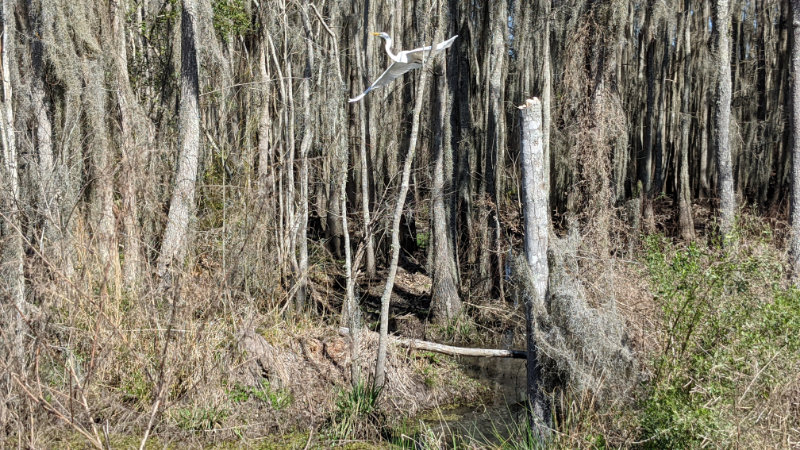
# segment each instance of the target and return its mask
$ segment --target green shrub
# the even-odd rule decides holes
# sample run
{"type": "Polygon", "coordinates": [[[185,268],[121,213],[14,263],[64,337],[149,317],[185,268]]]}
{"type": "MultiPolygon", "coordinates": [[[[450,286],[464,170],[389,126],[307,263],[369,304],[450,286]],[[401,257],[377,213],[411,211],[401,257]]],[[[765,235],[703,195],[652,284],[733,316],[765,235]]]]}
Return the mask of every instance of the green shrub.
{"type": "Polygon", "coordinates": [[[247,13],[243,0],[218,0],[213,3],[213,22],[215,30],[219,33],[222,39],[227,39],[233,36],[242,35],[250,31],[251,27],[250,18],[247,13]]]}
{"type": "Polygon", "coordinates": [[[800,364],[800,291],[783,286],[783,267],[780,255],[768,241],[747,242],[739,239],[723,249],[692,244],[684,248],[677,248],[661,236],[650,236],[646,241],[646,261],[656,302],[661,307],[661,324],[658,332],[662,345],[653,362],[654,375],[642,409],[640,425],[645,446],[655,448],[679,448],[696,447],[710,443],[723,446],[736,444],[735,425],[758,404],[765,405],[774,386],[789,382],[800,364]]]}
{"type": "Polygon", "coordinates": [[[429,243],[430,239],[430,234],[425,232],[418,232],[416,235],[416,243],[418,248],[422,250],[426,249],[429,243]]]}

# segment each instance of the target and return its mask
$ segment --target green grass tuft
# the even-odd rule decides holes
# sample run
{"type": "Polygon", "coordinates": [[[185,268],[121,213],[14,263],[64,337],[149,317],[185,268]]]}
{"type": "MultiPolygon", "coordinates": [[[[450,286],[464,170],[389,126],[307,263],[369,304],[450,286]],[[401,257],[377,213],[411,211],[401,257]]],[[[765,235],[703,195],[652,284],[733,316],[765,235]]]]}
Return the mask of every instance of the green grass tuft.
{"type": "Polygon", "coordinates": [[[237,384],[227,392],[231,401],[235,403],[242,403],[252,398],[256,399],[271,406],[274,410],[279,411],[290,405],[294,400],[292,395],[288,390],[272,387],[268,380],[261,380],[261,385],[257,387],[247,386],[237,384]]]}
{"type": "Polygon", "coordinates": [[[339,393],[336,402],[336,408],[330,429],[332,438],[344,440],[351,439],[358,436],[366,429],[372,428],[377,417],[378,399],[381,391],[362,381],[348,390],[339,393]]]}
{"type": "Polygon", "coordinates": [[[194,407],[176,409],[171,415],[177,426],[182,429],[188,431],[199,431],[212,430],[221,425],[230,413],[226,409],[215,406],[201,407],[194,406],[194,407]]]}

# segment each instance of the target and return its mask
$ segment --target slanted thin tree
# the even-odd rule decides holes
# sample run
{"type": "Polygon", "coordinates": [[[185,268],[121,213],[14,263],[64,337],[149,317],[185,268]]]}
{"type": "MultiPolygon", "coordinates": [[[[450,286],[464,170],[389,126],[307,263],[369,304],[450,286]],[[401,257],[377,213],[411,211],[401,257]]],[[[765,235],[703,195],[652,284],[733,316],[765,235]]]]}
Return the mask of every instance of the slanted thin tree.
{"type": "Polygon", "coordinates": [[[383,388],[386,377],[385,369],[388,338],[389,306],[398,266],[400,250],[400,223],[408,190],[412,167],[417,145],[422,107],[425,102],[424,94],[428,79],[427,68],[423,65],[417,88],[413,119],[406,159],[404,163],[401,182],[393,215],[391,233],[391,252],[387,276],[381,299],[379,342],[375,371],[374,385],[378,388],[383,388]]]}

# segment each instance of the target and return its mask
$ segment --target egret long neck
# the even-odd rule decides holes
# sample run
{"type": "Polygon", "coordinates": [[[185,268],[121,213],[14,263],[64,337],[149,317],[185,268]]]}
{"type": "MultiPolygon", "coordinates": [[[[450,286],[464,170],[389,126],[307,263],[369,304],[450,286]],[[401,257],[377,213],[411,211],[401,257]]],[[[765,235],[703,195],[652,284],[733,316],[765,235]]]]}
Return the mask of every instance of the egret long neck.
{"type": "Polygon", "coordinates": [[[393,41],[391,37],[386,37],[385,40],[385,49],[390,59],[394,61],[397,61],[397,57],[392,51],[392,49],[393,41]]]}

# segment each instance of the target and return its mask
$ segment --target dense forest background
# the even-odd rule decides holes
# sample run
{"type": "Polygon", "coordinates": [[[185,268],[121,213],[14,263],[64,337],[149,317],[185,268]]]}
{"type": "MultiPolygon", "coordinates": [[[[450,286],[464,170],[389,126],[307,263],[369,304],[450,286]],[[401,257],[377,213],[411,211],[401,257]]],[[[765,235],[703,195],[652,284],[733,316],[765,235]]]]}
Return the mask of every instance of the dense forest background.
{"type": "MultiPolygon", "coordinates": [[[[584,281],[590,306],[627,325],[613,332],[625,355],[650,355],[645,324],[636,328],[633,315],[652,314],[686,336],[682,344],[659,342],[682,356],[698,331],[677,321],[688,310],[700,321],[710,304],[665,310],[664,316],[614,302],[641,294],[652,299],[722,297],[744,293],[751,277],[792,292],[786,263],[792,197],[792,55],[800,5],[784,0],[2,0],[2,176],[0,176],[0,239],[2,239],[2,439],[30,448],[51,445],[64,430],[101,447],[116,435],[163,436],[171,430],[217,429],[232,413],[197,412],[198,398],[217,405],[246,359],[239,347],[258,330],[272,345],[341,325],[378,331],[381,305],[387,319],[394,281],[424,285],[417,295],[404,295],[406,311],[417,313],[427,337],[472,345],[501,346],[509,328],[522,326],[509,345],[525,345],[513,260],[523,250],[519,106],[529,97],[541,97],[552,233],[569,250],[556,249],[550,261],[584,281]],[[383,31],[395,38],[395,52],[458,36],[453,47],[359,102],[348,104],[388,66],[382,41],[370,33],[383,31]],[[745,273],[694,271],[755,247],[726,242],[765,242],[771,252],[745,273]],[[649,277],[624,265],[650,255],[648,273],[678,273],[674,265],[658,262],[682,254],[682,281],[640,286],[649,277]],[[676,285],[693,286],[691,294],[664,295],[676,285]]],[[[684,420],[654,415],[625,431],[609,424],[607,439],[624,446],[635,443],[777,442],[797,446],[799,409],[796,358],[784,359],[771,384],[782,391],[744,390],[748,381],[736,380],[739,402],[721,418],[758,395],[777,406],[773,415],[758,415],[758,439],[719,442],[732,429],[715,422],[697,433],[692,408],[684,420]]],[[[767,384],[761,364],[774,368],[796,342],[778,340],[748,374],[767,384]]],[[[642,365],[649,376],[630,375],[645,383],[703,378],[693,371],[687,378],[664,376],[678,365],[642,365]]],[[[383,368],[374,373],[372,348],[361,355],[363,371],[348,370],[341,377],[384,379],[383,368]]],[[[795,294],[775,327],[791,332],[800,322],[795,294]]],[[[719,342],[719,326],[697,345],[719,342]]]]}

